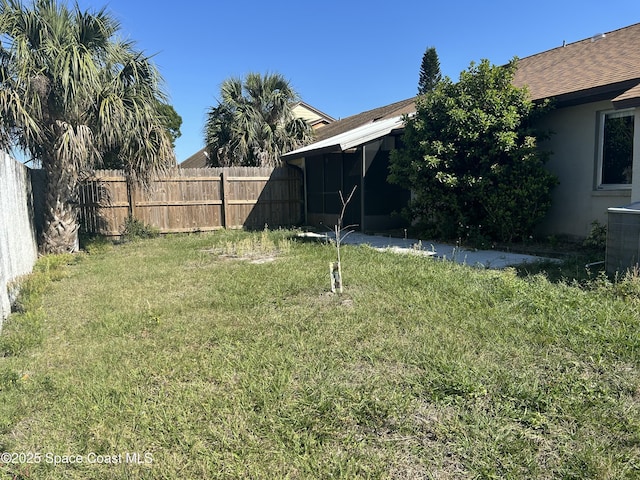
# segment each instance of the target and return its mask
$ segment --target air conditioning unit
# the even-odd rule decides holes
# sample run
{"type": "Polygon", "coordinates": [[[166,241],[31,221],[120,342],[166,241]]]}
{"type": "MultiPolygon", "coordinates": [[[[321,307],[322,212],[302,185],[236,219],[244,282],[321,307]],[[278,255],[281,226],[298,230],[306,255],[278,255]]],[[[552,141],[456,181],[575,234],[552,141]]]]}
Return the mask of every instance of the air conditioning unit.
{"type": "Polygon", "coordinates": [[[623,207],[608,208],[608,222],[606,246],[606,270],[608,274],[623,273],[638,266],[640,262],[640,201],[623,207]]]}

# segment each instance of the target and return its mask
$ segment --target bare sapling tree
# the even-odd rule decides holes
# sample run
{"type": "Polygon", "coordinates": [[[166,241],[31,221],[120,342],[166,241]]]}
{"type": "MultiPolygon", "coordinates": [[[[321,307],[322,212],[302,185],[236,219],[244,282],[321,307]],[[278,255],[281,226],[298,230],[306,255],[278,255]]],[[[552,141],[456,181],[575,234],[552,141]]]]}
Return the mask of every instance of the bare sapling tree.
{"type": "Polygon", "coordinates": [[[339,194],[342,206],[341,212],[334,229],[336,250],[337,252],[337,261],[331,262],[329,266],[331,285],[331,291],[334,293],[343,293],[343,286],[341,266],[341,259],[340,248],[342,241],[354,230],[348,230],[351,228],[356,226],[355,224],[346,226],[343,226],[344,217],[347,206],[351,200],[356,190],[357,186],[354,186],[346,201],[341,190],[339,194]]]}

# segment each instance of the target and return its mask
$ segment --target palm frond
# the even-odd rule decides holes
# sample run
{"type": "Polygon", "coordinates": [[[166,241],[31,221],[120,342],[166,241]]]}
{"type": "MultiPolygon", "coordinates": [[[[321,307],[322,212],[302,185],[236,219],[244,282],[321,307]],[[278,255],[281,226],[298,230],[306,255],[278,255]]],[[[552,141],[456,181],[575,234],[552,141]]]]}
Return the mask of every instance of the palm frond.
{"type": "Polygon", "coordinates": [[[80,171],[91,167],[96,162],[99,157],[99,153],[95,147],[92,129],[87,125],[79,125],[75,126],[59,120],[56,124],[56,144],[55,157],[60,163],[60,167],[65,168],[73,167],[75,171],[80,171]]]}

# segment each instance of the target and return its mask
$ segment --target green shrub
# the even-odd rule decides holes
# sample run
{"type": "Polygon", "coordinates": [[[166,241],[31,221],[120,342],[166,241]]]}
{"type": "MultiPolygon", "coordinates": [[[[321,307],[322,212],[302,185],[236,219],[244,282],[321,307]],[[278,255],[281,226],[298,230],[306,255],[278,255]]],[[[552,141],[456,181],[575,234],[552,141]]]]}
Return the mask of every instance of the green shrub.
{"type": "Polygon", "coordinates": [[[606,246],[607,232],[607,227],[601,224],[596,220],[591,223],[591,230],[589,234],[583,243],[583,246],[591,249],[598,250],[605,250],[606,246]]]}
{"type": "Polygon", "coordinates": [[[551,206],[551,190],[558,180],[543,167],[549,154],[538,149],[536,141],[549,135],[533,128],[534,119],[545,111],[546,107],[536,107],[529,98],[526,90],[514,87],[512,81],[516,68],[515,59],[504,67],[491,66],[486,59],[479,64],[472,64],[469,70],[462,72],[458,84],[446,78],[432,91],[417,98],[417,114],[407,121],[401,148],[392,152],[389,181],[412,190],[414,197],[410,205],[411,222],[419,224],[426,235],[447,240],[462,239],[465,243],[492,240],[506,242],[527,238],[551,206]]]}
{"type": "Polygon", "coordinates": [[[128,216],[124,224],[121,236],[122,240],[132,240],[146,238],[156,238],[160,233],[159,229],[153,226],[146,224],[142,221],[132,216],[128,216]]]}

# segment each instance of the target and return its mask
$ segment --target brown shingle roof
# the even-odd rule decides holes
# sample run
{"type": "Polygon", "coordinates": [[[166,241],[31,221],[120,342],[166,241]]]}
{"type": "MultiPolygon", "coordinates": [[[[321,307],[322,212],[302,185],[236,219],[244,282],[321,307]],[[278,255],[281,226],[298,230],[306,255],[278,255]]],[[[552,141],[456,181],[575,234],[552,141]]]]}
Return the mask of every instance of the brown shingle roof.
{"type": "Polygon", "coordinates": [[[536,100],[555,97],[561,100],[588,96],[593,94],[626,90],[640,83],[640,23],[623,28],[528,57],[519,60],[514,82],[516,86],[528,85],[532,99],[536,100]]]}
{"type": "Polygon", "coordinates": [[[380,107],[357,114],[337,121],[317,129],[315,141],[323,140],[354,129],[358,127],[378,120],[395,117],[405,114],[413,113],[416,111],[415,102],[415,96],[386,106],[380,107]]]}
{"type": "MultiPolygon", "coordinates": [[[[640,105],[640,22],[630,26],[520,59],[513,83],[519,87],[527,85],[533,101],[548,98],[555,98],[561,101],[569,101],[608,93],[610,98],[615,97],[614,103],[617,108],[640,105]]],[[[378,120],[415,112],[415,96],[389,105],[370,110],[339,120],[317,129],[315,141],[323,140],[378,120]]],[[[181,167],[201,167],[207,164],[203,148],[180,164],[181,167]]]]}
{"type": "Polygon", "coordinates": [[[207,148],[205,147],[189,157],[178,165],[183,168],[203,168],[207,166],[207,158],[205,153],[207,148]]]}

